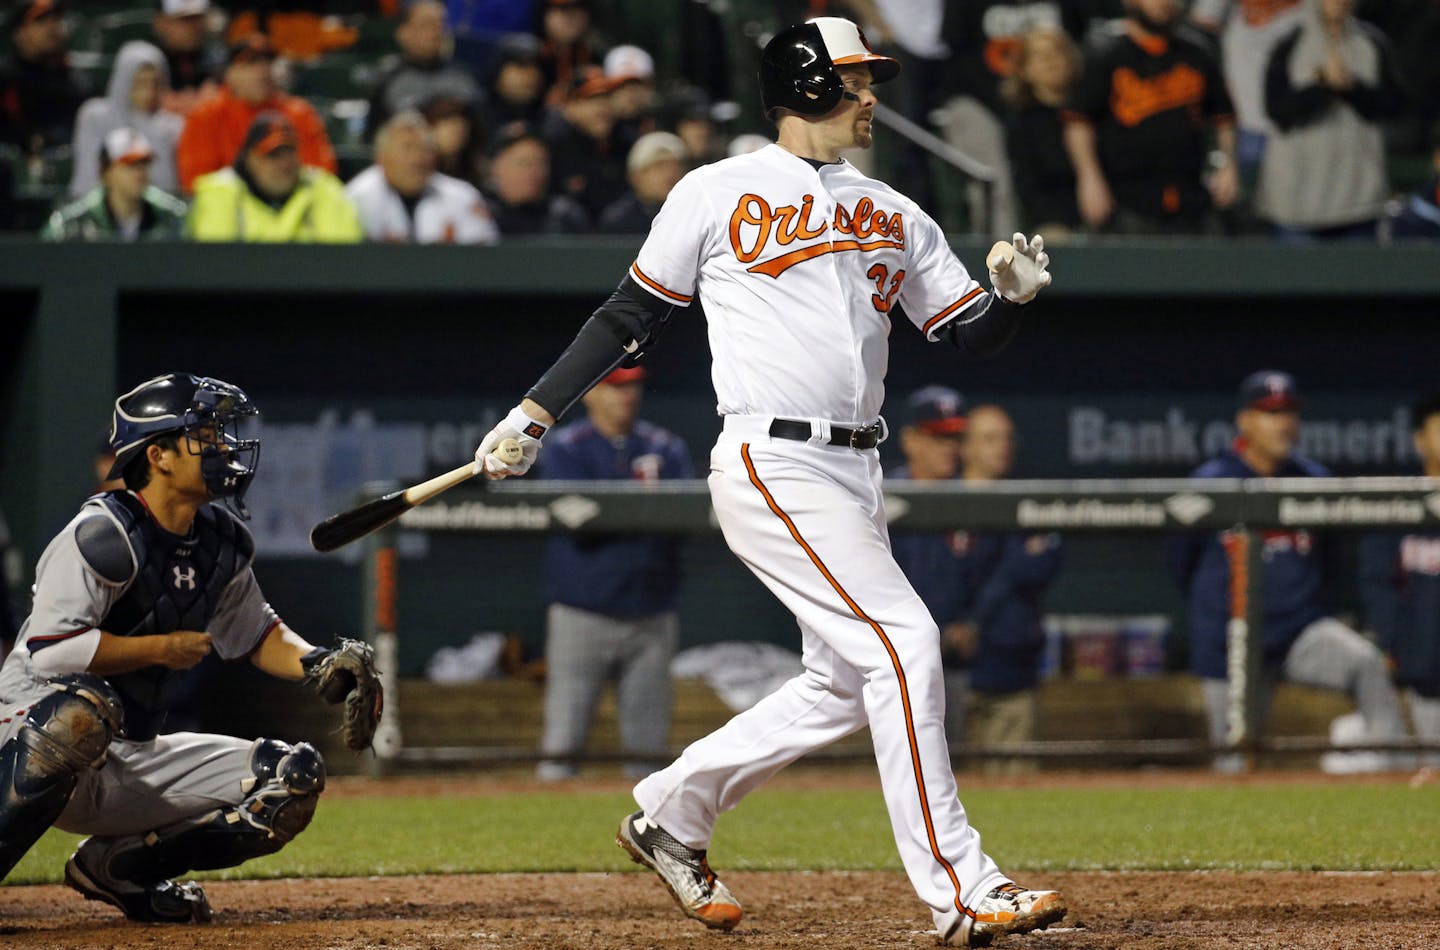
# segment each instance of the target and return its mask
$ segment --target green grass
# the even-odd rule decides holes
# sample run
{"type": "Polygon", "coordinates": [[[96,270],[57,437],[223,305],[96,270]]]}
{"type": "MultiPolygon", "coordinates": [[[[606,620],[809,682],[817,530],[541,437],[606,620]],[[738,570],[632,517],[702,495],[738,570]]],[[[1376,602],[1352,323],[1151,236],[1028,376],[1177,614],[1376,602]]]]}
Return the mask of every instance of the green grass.
{"type": "MultiPolygon", "coordinates": [[[[1018,870],[1149,869],[1265,869],[1394,870],[1440,869],[1440,788],[1395,785],[1283,785],[1203,789],[990,789],[965,793],[965,803],[988,851],[1004,868],[1018,870]]],[[[633,807],[627,795],[607,792],[336,799],[323,802],[310,828],[281,853],[202,878],[383,875],[420,873],[617,871],[633,867],[611,840],[618,818],[633,807]]],[[[842,869],[900,869],[882,799],[878,792],[847,790],[824,792],[777,789],[759,791],[721,821],[711,852],[718,868],[757,870],[842,869]]],[[[7,878],[7,883],[58,882],[63,861],[79,838],[52,829],[7,878]]]]}

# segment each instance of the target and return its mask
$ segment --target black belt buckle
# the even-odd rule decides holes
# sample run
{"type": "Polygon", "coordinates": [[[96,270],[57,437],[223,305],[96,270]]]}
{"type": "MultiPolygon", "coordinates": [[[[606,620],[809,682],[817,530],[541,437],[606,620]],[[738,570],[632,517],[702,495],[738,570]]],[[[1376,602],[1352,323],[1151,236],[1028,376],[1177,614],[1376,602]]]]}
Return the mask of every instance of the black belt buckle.
{"type": "Polygon", "coordinates": [[[878,435],[881,427],[878,422],[850,430],[849,441],[849,447],[856,450],[865,450],[875,447],[878,443],[878,435]]]}

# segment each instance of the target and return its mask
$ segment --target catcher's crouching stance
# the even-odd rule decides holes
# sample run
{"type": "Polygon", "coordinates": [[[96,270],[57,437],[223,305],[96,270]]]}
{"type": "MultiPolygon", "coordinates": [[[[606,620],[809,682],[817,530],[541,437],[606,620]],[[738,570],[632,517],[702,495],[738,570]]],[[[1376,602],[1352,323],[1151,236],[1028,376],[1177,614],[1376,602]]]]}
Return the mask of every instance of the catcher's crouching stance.
{"type": "Polygon", "coordinates": [[[309,682],[327,700],[346,703],[345,741],[353,750],[368,747],[381,713],[382,697],[367,645],[342,639],[334,649],[314,647],[284,625],[264,599],[250,567],[255,548],[244,523],[243,495],[255,472],[260,441],[242,438],[241,425],[257,412],[241,389],[220,381],[173,373],[149,381],[117,399],[111,441],[118,457],[111,477],[123,476],[127,488],[95,495],[45,550],[37,566],[34,604],[14,650],[0,669],[0,880],[50,826],[89,836],[65,864],[65,882],[86,897],[110,903],[134,921],[185,923],[209,921],[212,911],[199,884],[170,880],[188,871],[230,867],[280,849],[308,826],[325,783],[325,763],[313,745],[195,733],[159,734],[166,715],[166,685],[179,671],[193,666],[212,650],[225,660],[247,659],[272,676],[309,682]],[[224,499],[236,513],[210,502],[224,499]]]}

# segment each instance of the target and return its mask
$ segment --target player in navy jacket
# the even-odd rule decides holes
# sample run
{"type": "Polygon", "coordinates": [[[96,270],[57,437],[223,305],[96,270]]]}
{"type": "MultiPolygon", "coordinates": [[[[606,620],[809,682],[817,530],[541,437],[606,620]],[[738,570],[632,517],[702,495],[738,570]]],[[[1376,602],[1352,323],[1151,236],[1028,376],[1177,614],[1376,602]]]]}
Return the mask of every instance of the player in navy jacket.
{"type": "MultiPolygon", "coordinates": [[[[1374,644],[1329,615],[1321,599],[1326,571],[1323,542],[1306,530],[1264,532],[1262,603],[1265,609],[1262,636],[1264,706],[1267,710],[1276,679],[1346,691],[1352,695],[1365,722],[1366,739],[1376,742],[1395,742],[1406,735],[1399,704],[1380,651],[1374,644]]],[[[1246,378],[1241,387],[1236,422],[1239,434],[1233,447],[1202,464],[1191,475],[1197,478],[1319,477],[1330,475],[1324,467],[1293,452],[1299,433],[1299,412],[1303,404],[1290,374],[1264,369],[1246,378]]],[[[1223,745],[1227,738],[1226,629],[1230,614],[1230,569],[1219,535],[1188,535],[1172,539],[1167,553],[1170,569],[1190,602],[1192,672],[1202,678],[1212,744],[1223,745]]],[[[1238,759],[1218,758],[1217,768],[1237,767],[1238,759]]]]}
{"type": "Polygon", "coordinates": [[[968,619],[981,633],[971,672],[971,687],[976,693],[1010,694],[1037,688],[1039,676],[1039,662],[1044,643],[1041,615],[1041,596],[1058,572],[1061,562],[1059,541],[1055,535],[993,534],[971,533],[964,559],[974,595],[969,604],[968,619]]]}
{"type": "MultiPolygon", "coordinates": [[[[1440,531],[1378,532],[1363,539],[1360,548],[1360,579],[1369,622],[1393,664],[1395,681],[1405,689],[1416,737],[1427,742],[1440,742],[1440,531]]],[[[1440,479],[1440,392],[1417,402],[1411,414],[1415,445],[1426,476],[1440,479]]],[[[1440,754],[1431,754],[1425,764],[1440,765],[1440,754]]]]}
{"type": "MultiPolygon", "coordinates": [[[[893,532],[890,539],[893,556],[940,629],[946,704],[945,729],[949,743],[958,744],[965,740],[965,716],[968,700],[969,678],[968,668],[976,646],[975,629],[965,622],[969,592],[964,581],[962,551],[968,536],[964,531],[941,532],[893,532]]],[[[958,475],[960,442],[967,424],[961,394],[950,388],[933,384],[916,391],[907,400],[899,440],[906,464],[887,473],[886,480],[944,481],[958,475]]]]}
{"type": "MultiPolygon", "coordinates": [[[[947,733],[953,743],[962,740],[967,708],[972,713],[971,740],[989,746],[1032,740],[1034,734],[1036,695],[1044,637],[1041,619],[1041,596],[1060,569],[1060,546],[1055,536],[957,531],[896,535],[892,542],[896,558],[940,626],[946,647],[947,733]]],[[[1002,408],[977,405],[968,415],[957,455],[966,481],[985,482],[1006,476],[1013,460],[1013,424],[1002,408]]],[[[910,465],[893,473],[891,477],[911,477],[911,466],[924,463],[921,453],[940,434],[931,431],[944,424],[943,417],[926,419],[927,394],[940,388],[931,386],[912,397],[910,407],[915,421],[901,433],[910,465]]]]}
{"type": "MultiPolygon", "coordinates": [[[[678,637],[677,599],[680,581],[680,538],[673,535],[598,534],[579,532],[553,535],[548,545],[546,567],[548,681],[542,751],[559,756],[580,754],[584,746],[599,695],[608,679],[616,680],[620,740],[624,752],[665,757],[673,696],[669,668],[678,637]]],[[[646,481],[693,477],[693,467],[684,441],[668,431],[638,418],[644,369],[638,367],[615,370],[585,397],[587,418],[558,430],[550,437],[541,474],[548,479],[632,479],[646,481]]],[[[538,769],[541,779],[562,779],[576,774],[573,763],[545,760],[538,769]]],[[[638,778],[653,770],[653,765],[631,760],[626,771],[638,778]]]]}
{"type": "MultiPolygon", "coordinates": [[[[1060,541],[1057,535],[1010,533],[970,533],[963,551],[964,583],[967,594],[965,622],[976,631],[977,644],[970,672],[972,736],[977,744],[994,747],[1034,740],[1039,666],[1044,643],[1041,615],[1043,594],[1056,577],[1061,563],[1060,541]]],[[[1013,423],[1005,410],[991,404],[972,407],[961,452],[964,480],[979,484],[1007,477],[1013,464],[1015,440],[1013,423]]],[[[1012,774],[1034,768],[1029,763],[1010,761],[989,764],[987,772],[1012,774]]]]}

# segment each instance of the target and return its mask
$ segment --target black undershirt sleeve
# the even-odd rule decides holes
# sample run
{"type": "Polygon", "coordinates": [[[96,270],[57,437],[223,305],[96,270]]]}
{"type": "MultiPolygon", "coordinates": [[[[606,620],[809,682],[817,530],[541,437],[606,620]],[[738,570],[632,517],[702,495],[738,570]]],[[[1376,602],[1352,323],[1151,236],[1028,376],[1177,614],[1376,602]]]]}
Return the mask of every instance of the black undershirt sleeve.
{"type": "Polygon", "coordinates": [[[1019,328],[1024,305],[1013,303],[991,291],[986,297],[939,330],[935,335],[940,339],[947,339],[955,346],[978,356],[987,357],[999,352],[1012,340],[1019,328]]]}
{"type": "Polygon", "coordinates": [[[526,395],[558,419],[601,379],[622,364],[631,365],[655,343],[670,318],[675,307],[645,290],[628,273],[619,286],[582,326],[575,339],[526,395]]]}

